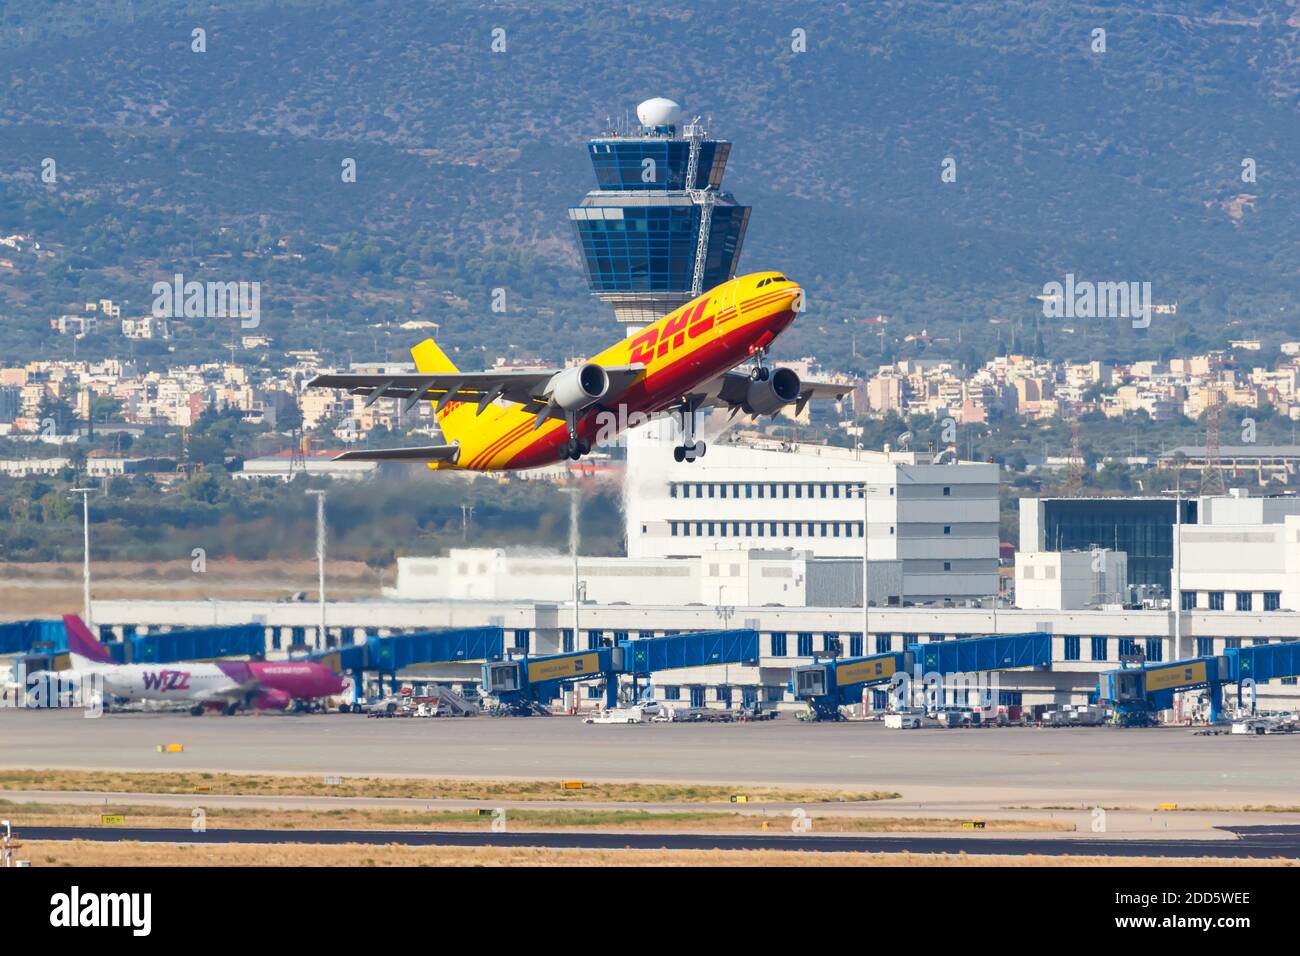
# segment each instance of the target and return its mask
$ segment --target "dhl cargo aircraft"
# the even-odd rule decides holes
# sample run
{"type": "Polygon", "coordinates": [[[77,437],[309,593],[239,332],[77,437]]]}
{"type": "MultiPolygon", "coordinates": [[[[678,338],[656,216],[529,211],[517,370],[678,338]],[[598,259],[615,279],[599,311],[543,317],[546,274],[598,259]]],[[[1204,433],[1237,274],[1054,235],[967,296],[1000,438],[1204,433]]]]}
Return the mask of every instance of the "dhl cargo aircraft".
{"type": "Polygon", "coordinates": [[[668,412],[677,418],[683,442],[674,449],[675,461],[693,461],[705,454],[705,443],[695,438],[695,415],[703,407],[721,407],[755,416],[773,415],[792,403],[800,410],[811,398],[841,398],[852,386],[802,381],[791,368],[769,368],[765,360],[769,348],[802,308],[802,288],[782,274],[769,272],[741,276],[718,286],[580,365],[559,370],[461,372],[430,338],[411,349],[417,373],[400,375],[330,374],[315,377],[307,386],[345,390],[367,396],[366,407],[384,396],[403,399],[405,412],[423,400],[434,401],[439,427],[450,444],[344,452],[338,459],[425,462],[431,467],[488,471],[532,468],[587,455],[598,432],[614,423],[619,428],[634,417],[668,412]],[[753,360],[753,371],[738,371],[737,366],[753,360]]]}

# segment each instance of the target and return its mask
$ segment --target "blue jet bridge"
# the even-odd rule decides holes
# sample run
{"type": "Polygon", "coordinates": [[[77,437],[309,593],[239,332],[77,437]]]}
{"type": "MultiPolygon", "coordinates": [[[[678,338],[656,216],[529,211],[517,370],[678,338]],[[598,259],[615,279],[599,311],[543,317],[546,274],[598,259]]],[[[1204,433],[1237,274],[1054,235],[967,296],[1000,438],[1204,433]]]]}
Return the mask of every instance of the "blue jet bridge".
{"type": "Polygon", "coordinates": [[[832,659],[794,668],[791,684],[796,698],[807,701],[815,720],[837,720],[841,717],[839,707],[859,700],[864,687],[892,683],[896,674],[909,674],[914,671],[919,684],[926,674],[970,673],[1024,668],[1051,669],[1051,637],[1043,631],[1018,635],[977,637],[948,641],[908,645],[907,650],[843,659],[832,659]]]}
{"type": "Polygon", "coordinates": [[[1222,689],[1225,684],[1237,684],[1237,705],[1242,706],[1244,693],[1248,690],[1251,696],[1251,711],[1255,711],[1256,685],[1274,679],[1300,676],[1300,642],[1282,642],[1227,649],[1223,655],[1193,658],[1169,663],[1155,663],[1109,671],[1099,675],[1099,697],[1114,709],[1121,723],[1131,724],[1149,722],[1154,712],[1172,707],[1175,692],[1208,689],[1211,723],[1219,721],[1222,707],[1222,689]]]}
{"type": "Polygon", "coordinates": [[[638,679],[663,670],[731,663],[756,665],[758,661],[758,633],[752,630],[726,630],[622,641],[615,646],[507,661],[488,662],[484,667],[483,692],[495,697],[517,713],[529,713],[539,704],[560,695],[565,684],[599,678],[605,681],[605,706],[617,707],[620,674],[631,674],[634,688],[638,679]]]}

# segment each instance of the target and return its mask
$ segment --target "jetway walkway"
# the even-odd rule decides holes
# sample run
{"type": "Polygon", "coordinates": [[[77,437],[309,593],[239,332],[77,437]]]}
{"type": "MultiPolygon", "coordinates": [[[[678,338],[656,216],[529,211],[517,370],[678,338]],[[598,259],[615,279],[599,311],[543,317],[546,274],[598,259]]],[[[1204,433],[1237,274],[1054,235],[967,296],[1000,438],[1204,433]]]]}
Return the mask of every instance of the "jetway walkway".
{"type": "Polygon", "coordinates": [[[391,693],[397,692],[397,674],[410,667],[423,664],[489,661],[499,660],[505,655],[504,630],[501,626],[434,630],[409,634],[382,636],[370,635],[362,642],[313,653],[312,658],[352,677],[354,694],[360,696],[366,673],[377,673],[381,684],[386,680],[391,693]]]}
{"type": "Polygon", "coordinates": [[[62,620],[27,620],[0,624],[0,654],[4,656],[40,652],[55,654],[67,653],[66,631],[62,620]]]}
{"type": "Polygon", "coordinates": [[[752,629],[705,632],[621,641],[615,646],[536,657],[523,657],[509,661],[489,662],[484,666],[483,689],[485,694],[496,697],[518,713],[530,712],[533,706],[560,696],[566,684],[599,678],[604,680],[604,704],[611,708],[618,704],[620,674],[631,675],[634,688],[638,679],[666,670],[734,663],[754,665],[758,664],[758,633],[752,629]]]}
{"type": "Polygon", "coordinates": [[[893,682],[898,673],[914,678],[920,687],[929,674],[951,675],[1028,668],[1046,670],[1051,668],[1051,636],[1044,631],[1018,635],[975,637],[956,640],[907,645],[906,650],[845,659],[832,659],[794,668],[791,682],[796,698],[808,702],[816,720],[835,720],[840,718],[839,707],[859,701],[864,688],[893,682]]]}
{"type": "Polygon", "coordinates": [[[1211,723],[1218,722],[1222,711],[1222,688],[1229,683],[1237,685],[1237,706],[1243,706],[1245,693],[1250,692],[1250,710],[1255,711],[1256,685],[1273,679],[1300,677],[1300,642],[1282,642],[1227,649],[1223,655],[1198,657],[1169,663],[1155,663],[1103,672],[1099,677],[1099,698],[1114,708],[1122,723],[1145,721],[1156,711],[1172,708],[1175,693],[1204,689],[1208,691],[1211,723]]]}

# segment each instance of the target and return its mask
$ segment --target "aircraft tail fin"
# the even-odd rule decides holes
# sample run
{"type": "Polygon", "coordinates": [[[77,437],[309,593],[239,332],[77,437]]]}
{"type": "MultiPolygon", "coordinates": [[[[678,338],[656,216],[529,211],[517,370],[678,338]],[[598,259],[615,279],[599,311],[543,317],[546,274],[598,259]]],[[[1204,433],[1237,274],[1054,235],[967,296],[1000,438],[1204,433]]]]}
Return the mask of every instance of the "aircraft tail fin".
{"type": "Polygon", "coordinates": [[[67,636],[69,653],[74,669],[86,669],[115,663],[108,650],[93,634],[78,615],[68,614],[63,617],[67,636]]]}
{"type": "Polygon", "coordinates": [[[430,338],[419,343],[410,350],[417,369],[420,373],[436,374],[460,371],[434,341],[430,338]]]}
{"type": "MultiPolygon", "coordinates": [[[[452,442],[465,430],[474,417],[475,402],[453,401],[447,403],[437,414],[438,426],[447,442],[452,442]]],[[[410,350],[417,369],[420,373],[437,374],[453,373],[460,371],[431,337],[419,343],[410,350]]],[[[438,462],[432,462],[429,467],[437,467],[438,462]]]]}

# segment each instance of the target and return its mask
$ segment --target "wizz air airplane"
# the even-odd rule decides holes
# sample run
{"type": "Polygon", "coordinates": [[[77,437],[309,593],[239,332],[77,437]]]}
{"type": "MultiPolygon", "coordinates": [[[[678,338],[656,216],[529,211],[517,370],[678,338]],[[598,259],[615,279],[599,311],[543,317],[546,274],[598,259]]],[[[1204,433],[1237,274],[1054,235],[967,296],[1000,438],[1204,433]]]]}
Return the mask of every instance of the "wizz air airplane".
{"type": "Polygon", "coordinates": [[[194,716],[213,709],[230,715],[243,708],[284,711],[298,701],[312,701],[340,694],[350,687],[350,681],[323,664],[303,661],[265,662],[254,661],[178,662],[163,664],[115,664],[107,648],[97,640],[78,615],[64,615],[72,670],[79,676],[93,674],[100,679],[106,692],[130,700],[150,700],[190,704],[194,716]]]}
{"type": "Polygon", "coordinates": [[[430,338],[412,348],[417,373],[400,375],[328,374],[313,378],[308,387],[342,389],[367,396],[366,407],[384,396],[403,399],[406,412],[422,400],[435,401],[435,413],[447,445],[347,451],[338,459],[425,462],[429,467],[485,471],[533,468],[588,454],[597,435],[612,437],[634,417],[670,412],[678,421],[683,441],[673,450],[676,462],[693,461],[705,454],[705,443],[695,438],[695,415],[701,408],[718,407],[755,416],[774,415],[789,404],[801,410],[811,398],[841,398],[852,386],[802,381],[793,369],[767,366],[768,349],[802,309],[803,289],[781,273],[765,272],[738,277],[718,286],[580,365],[559,370],[461,372],[430,338]],[[753,370],[740,372],[736,367],[753,360],[753,370]]]}

